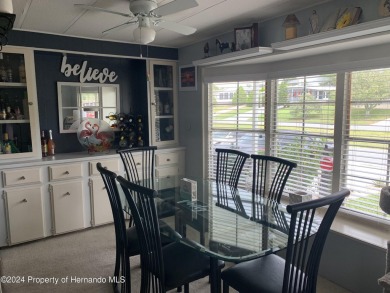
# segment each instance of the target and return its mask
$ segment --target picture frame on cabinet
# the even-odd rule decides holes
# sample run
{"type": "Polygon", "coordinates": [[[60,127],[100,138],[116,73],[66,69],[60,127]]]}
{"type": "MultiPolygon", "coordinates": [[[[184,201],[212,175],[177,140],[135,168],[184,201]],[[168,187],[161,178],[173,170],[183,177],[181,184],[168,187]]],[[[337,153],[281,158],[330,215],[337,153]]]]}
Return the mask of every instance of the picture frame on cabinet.
{"type": "Polygon", "coordinates": [[[197,67],[193,65],[185,65],[179,67],[179,90],[184,91],[196,91],[197,89],[197,67]]]}

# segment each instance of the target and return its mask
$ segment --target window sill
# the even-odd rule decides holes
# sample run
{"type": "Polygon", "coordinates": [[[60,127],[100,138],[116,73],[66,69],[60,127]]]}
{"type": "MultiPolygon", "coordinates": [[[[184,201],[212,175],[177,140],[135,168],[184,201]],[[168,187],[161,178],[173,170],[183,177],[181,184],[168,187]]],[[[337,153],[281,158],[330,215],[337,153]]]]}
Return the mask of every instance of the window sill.
{"type": "Polygon", "coordinates": [[[333,231],[342,234],[346,236],[369,244],[380,248],[387,249],[387,241],[390,240],[390,224],[382,222],[382,221],[369,218],[369,219],[346,212],[347,211],[340,210],[333,223],[331,229],[333,231]]]}
{"type": "MultiPolygon", "coordinates": [[[[390,221],[383,220],[363,215],[342,209],[340,209],[331,227],[331,231],[341,234],[345,236],[368,244],[380,248],[387,249],[387,242],[390,241],[390,221]]],[[[327,209],[317,210],[318,216],[323,216],[326,210],[327,209]]],[[[282,197],[282,203],[289,204],[289,197],[282,197]]]]}

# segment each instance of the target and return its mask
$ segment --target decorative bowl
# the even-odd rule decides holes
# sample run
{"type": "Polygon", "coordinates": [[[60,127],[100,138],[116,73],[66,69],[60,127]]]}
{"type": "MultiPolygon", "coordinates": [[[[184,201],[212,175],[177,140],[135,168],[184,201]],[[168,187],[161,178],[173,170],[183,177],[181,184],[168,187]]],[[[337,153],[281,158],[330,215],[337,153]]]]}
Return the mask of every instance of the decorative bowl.
{"type": "Polygon", "coordinates": [[[78,128],[77,135],[79,141],[81,145],[87,149],[89,153],[98,152],[104,152],[109,151],[115,138],[113,130],[110,127],[108,123],[102,120],[94,118],[87,118],[81,122],[78,128]]]}

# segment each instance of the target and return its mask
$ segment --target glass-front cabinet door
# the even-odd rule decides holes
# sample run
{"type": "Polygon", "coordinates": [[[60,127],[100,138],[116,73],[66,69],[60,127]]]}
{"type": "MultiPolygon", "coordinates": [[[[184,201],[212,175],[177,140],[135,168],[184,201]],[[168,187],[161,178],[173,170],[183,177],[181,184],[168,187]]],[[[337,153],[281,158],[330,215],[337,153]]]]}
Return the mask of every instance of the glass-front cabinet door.
{"type": "Polygon", "coordinates": [[[34,71],[35,69],[33,51],[28,49],[20,48],[14,48],[6,46],[0,53],[0,163],[20,158],[37,158],[41,157],[41,149],[39,141],[39,125],[36,84],[34,71]]]}
{"type": "Polygon", "coordinates": [[[178,143],[178,133],[177,100],[176,62],[166,61],[150,61],[149,66],[150,90],[150,101],[151,133],[151,141],[153,145],[173,145],[178,143]]]}

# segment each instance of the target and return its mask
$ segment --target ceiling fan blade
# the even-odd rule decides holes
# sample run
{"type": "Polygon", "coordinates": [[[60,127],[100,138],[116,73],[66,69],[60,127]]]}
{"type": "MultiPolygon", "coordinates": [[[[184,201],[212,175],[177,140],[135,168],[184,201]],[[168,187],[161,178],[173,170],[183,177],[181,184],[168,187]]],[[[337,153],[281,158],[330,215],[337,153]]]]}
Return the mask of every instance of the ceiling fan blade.
{"type": "Polygon", "coordinates": [[[126,17],[134,17],[134,16],[130,11],[130,14],[123,13],[110,10],[109,10],[95,6],[82,4],[74,4],[74,6],[75,6],[89,10],[91,10],[103,12],[119,15],[126,17]]]}
{"type": "Polygon", "coordinates": [[[138,22],[138,19],[134,20],[132,20],[124,23],[117,26],[115,26],[102,32],[103,36],[104,35],[108,33],[111,33],[125,28],[134,24],[138,22]]]}
{"type": "Polygon", "coordinates": [[[193,8],[198,6],[198,3],[194,0],[176,0],[161,6],[151,11],[153,13],[159,16],[164,16],[170,14],[176,13],[187,9],[193,8]]]}
{"type": "Polygon", "coordinates": [[[154,25],[159,27],[173,31],[184,35],[188,35],[192,34],[196,32],[196,28],[191,27],[187,26],[174,22],[162,19],[160,20],[155,21],[154,25]]]}

